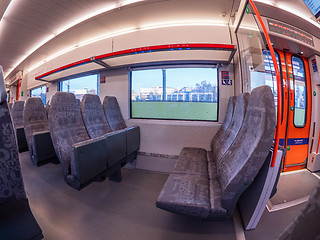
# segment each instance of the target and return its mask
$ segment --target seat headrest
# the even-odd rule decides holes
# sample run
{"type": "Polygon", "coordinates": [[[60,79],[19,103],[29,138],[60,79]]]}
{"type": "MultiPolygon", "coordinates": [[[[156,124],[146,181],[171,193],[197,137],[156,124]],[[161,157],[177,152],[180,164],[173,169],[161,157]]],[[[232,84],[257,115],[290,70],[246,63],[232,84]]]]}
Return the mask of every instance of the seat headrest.
{"type": "Polygon", "coordinates": [[[1,65],[0,66],[0,103],[5,102],[3,101],[7,101],[6,100],[7,95],[5,86],[4,82],[3,69],[1,65]]]}

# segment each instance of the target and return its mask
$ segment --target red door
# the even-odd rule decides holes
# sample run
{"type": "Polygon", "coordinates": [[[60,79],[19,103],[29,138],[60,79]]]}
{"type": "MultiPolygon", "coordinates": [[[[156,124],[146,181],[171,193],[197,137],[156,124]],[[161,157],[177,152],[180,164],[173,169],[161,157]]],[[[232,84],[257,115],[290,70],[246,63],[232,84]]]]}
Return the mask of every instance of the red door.
{"type": "MultiPolygon", "coordinates": [[[[285,129],[284,147],[288,150],[283,165],[283,171],[288,171],[300,169],[306,167],[306,162],[308,154],[308,144],[311,115],[311,88],[309,68],[307,59],[300,56],[294,55],[288,52],[282,52],[280,55],[282,59],[280,60],[285,60],[286,68],[282,67],[282,74],[286,83],[283,87],[284,89],[284,113],[282,113],[288,117],[284,121],[287,125],[285,129]]],[[[284,127],[282,123],[282,132],[284,127]]]]}

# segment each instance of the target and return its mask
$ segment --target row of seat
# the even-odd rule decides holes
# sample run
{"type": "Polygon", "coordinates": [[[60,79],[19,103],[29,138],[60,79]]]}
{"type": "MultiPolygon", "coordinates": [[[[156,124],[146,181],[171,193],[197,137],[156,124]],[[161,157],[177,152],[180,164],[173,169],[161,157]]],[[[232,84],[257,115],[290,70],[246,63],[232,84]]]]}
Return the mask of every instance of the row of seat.
{"type": "Polygon", "coordinates": [[[15,102],[12,109],[12,117],[15,122],[16,128],[24,130],[27,141],[32,162],[38,166],[58,158],[61,164],[65,180],[68,184],[77,189],[81,189],[93,181],[101,180],[109,176],[110,180],[121,181],[121,167],[127,162],[136,158],[137,152],[140,146],[140,131],[138,126],[128,128],[123,120],[119,106],[116,98],[106,96],[102,107],[99,96],[90,94],[86,94],[83,98],[82,102],[78,101],[72,93],[57,92],[52,98],[51,102],[44,108],[41,98],[33,97],[28,98],[25,103],[21,101],[15,102]],[[16,113],[17,106],[19,106],[19,114],[16,113]]]}
{"type": "Polygon", "coordinates": [[[103,109],[99,97],[95,95],[86,95],[80,105],[80,108],[73,93],[57,92],[53,97],[50,103],[48,114],[50,133],[56,153],[61,163],[66,182],[73,187],[77,189],[81,189],[93,181],[101,180],[108,176],[110,180],[121,181],[121,167],[127,162],[131,161],[136,158],[138,150],[140,146],[140,130],[138,126],[128,128],[123,120],[118,103],[115,97],[105,97],[103,109]]]}
{"type": "Polygon", "coordinates": [[[165,210],[176,213],[210,219],[218,219],[231,217],[237,202],[241,195],[250,184],[258,173],[261,167],[267,158],[270,148],[273,143],[273,136],[275,128],[275,111],[273,94],[269,86],[263,86],[252,90],[251,95],[245,93],[229,99],[227,110],[226,118],[218,132],[213,138],[211,142],[211,152],[201,148],[195,148],[187,147],[182,150],[172,172],[169,176],[157,200],[156,206],[165,210]]]}

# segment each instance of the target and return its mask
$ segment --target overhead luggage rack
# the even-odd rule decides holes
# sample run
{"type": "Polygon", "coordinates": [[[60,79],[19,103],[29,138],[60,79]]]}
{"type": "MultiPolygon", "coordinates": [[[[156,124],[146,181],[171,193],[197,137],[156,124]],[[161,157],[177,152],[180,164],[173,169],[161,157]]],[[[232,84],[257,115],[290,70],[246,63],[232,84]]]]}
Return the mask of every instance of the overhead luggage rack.
{"type": "Polygon", "coordinates": [[[236,50],[235,46],[231,44],[214,44],[193,43],[189,44],[178,44],[160,45],[143,47],[117,51],[88,58],[75,62],[71,63],[42,74],[34,78],[37,80],[49,82],[69,76],[85,72],[95,71],[100,69],[110,69],[122,67],[132,67],[155,63],[164,62],[168,63],[173,61],[183,63],[195,63],[200,62],[222,64],[229,64],[236,50]],[[197,51],[197,54],[190,56],[189,51],[197,51]],[[169,54],[168,52],[173,52],[169,54]]]}

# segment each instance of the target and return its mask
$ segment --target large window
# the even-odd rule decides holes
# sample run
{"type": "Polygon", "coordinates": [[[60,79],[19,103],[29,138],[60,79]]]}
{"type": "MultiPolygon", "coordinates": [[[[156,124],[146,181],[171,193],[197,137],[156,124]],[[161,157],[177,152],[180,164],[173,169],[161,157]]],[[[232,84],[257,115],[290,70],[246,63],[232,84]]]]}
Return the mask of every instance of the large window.
{"type": "Polygon", "coordinates": [[[166,69],[139,70],[131,72],[131,118],[138,118],[167,119],[192,120],[200,120],[217,121],[218,117],[218,72],[216,68],[170,68],[166,69]]]}
{"type": "Polygon", "coordinates": [[[303,62],[301,58],[294,56],[292,56],[293,78],[294,76],[294,106],[295,104],[294,111],[294,123],[295,127],[303,127],[305,126],[306,116],[306,86],[305,71],[303,62]]]}
{"type": "Polygon", "coordinates": [[[90,75],[88,76],[82,77],[63,81],[59,83],[59,91],[65,92],[69,92],[74,93],[77,99],[82,100],[82,97],[86,94],[94,94],[98,95],[98,75],[90,75]]]}
{"type": "Polygon", "coordinates": [[[44,105],[46,105],[46,86],[41,86],[43,87],[36,88],[31,90],[30,93],[31,97],[40,97],[44,105]]]}

